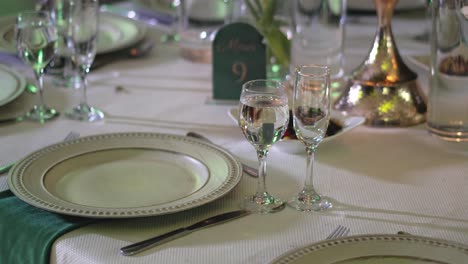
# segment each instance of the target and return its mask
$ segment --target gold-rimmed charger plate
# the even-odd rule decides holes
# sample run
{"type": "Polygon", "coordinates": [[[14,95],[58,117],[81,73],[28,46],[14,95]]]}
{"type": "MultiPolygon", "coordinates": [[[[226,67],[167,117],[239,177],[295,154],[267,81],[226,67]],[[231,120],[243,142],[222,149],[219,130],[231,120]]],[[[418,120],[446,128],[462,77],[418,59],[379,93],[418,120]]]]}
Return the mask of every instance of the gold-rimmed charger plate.
{"type": "Polygon", "coordinates": [[[0,97],[0,106],[7,104],[15,99],[24,92],[26,85],[26,81],[24,77],[16,71],[10,67],[5,66],[0,64],[0,78],[1,82],[0,97]]]}
{"type": "Polygon", "coordinates": [[[11,191],[22,200],[34,206],[57,213],[94,218],[121,218],[151,216],[172,213],[197,207],[220,198],[234,188],[241,179],[242,171],[240,163],[228,152],[215,145],[187,137],[167,134],[147,133],[116,133],[85,137],[72,141],[55,144],[32,153],[16,164],[10,172],[8,180],[11,191]]]}
{"type": "MultiPolygon", "coordinates": [[[[106,12],[100,12],[97,50],[97,54],[102,54],[115,51],[126,48],[140,41],[145,37],[147,30],[145,25],[129,18],[106,12]]],[[[15,17],[10,16],[6,17],[0,18],[0,50],[11,53],[16,53],[15,35],[15,31],[14,27],[15,23],[15,17]]]]}
{"type": "Polygon", "coordinates": [[[325,264],[415,264],[465,264],[468,258],[468,246],[449,241],[433,238],[408,235],[363,235],[361,236],[352,236],[331,240],[327,240],[306,246],[296,250],[289,251],[271,262],[273,264],[300,264],[304,263],[325,264]]]}

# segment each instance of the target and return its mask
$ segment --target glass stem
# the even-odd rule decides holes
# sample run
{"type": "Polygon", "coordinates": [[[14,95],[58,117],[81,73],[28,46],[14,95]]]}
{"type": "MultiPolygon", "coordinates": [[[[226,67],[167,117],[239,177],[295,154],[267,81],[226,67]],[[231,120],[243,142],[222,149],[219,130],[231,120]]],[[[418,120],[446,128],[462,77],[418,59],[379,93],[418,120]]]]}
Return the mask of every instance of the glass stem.
{"type": "Polygon", "coordinates": [[[35,70],[35,75],[37,83],[39,90],[39,101],[37,105],[40,107],[44,107],[45,105],[44,93],[43,82],[43,69],[41,69],[36,71],[35,70]]]}
{"type": "Polygon", "coordinates": [[[89,72],[89,68],[87,67],[81,69],[80,78],[81,76],[82,90],[82,94],[81,101],[80,105],[83,107],[87,107],[88,106],[87,101],[87,73],[89,72]]]}
{"type": "Polygon", "coordinates": [[[316,193],[315,192],[313,185],[314,165],[314,161],[316,146],[308,146],[306,150],[307,154],[306,173],[306,177],[303,191],[316,193]]]}
{"type": "Polygon", "coordinates": [[[267,192],[266,187],[266,160],[268,152],[268,150],[257,150],[257,155],[259,163],[258,177],[257,186],[257,196],[262,196],[267,192]]]}

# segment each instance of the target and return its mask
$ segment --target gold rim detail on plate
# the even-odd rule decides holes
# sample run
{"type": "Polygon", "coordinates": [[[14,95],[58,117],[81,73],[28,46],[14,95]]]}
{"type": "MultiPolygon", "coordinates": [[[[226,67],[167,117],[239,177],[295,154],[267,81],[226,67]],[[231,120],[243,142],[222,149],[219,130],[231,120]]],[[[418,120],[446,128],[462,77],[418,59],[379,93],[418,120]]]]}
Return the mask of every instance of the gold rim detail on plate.
{"type": "MultiPolygon", "coordinates": [[[[25,78],[16,71],[4,65],[0,65],[0,71],[5,74],[8,75],[13,78],[15,83],[11,82],[12,86],[14,85],[13,91],[7,95],[3,98],[0,97],[0,106],[2,106],[14,100],[15,99],[24,92],[26,86],[26,82],[25,78]]],[[[6,89],[5,88],[8,84],[5,79],[2,79],[2,89],[6,89]]]]}
{"type": "Polygon", "coordinates": [[[314,264],[351,263],[359,263],[360,260],[368,260],[374,258],[397,258],[414,261],[425,261],[427,263],[462,264],[468,257],[468,246],[454,242],[433,238],[409,235],[363,235],[361,236],[353,236],[324,241],[316,243],[294,250],[287,252],[271,262],[273,264],[290,264],[309,263],[312,259],[314,264]]]}
{"type": "MultiPolygon", "coordinates": [[[[11,191],[18,197],[31,205],[47,210],[58,213],[77,216],[97,218],[122,218],[150,216],[167,214],[185,210],[200,206],[220,198],[232,190],[240,181],[242,174],[241,164],[229,153],[218,146],[183,136],[165,134],[137,132],[133,133],[120,133],[96,135],[85,137],[68,142],[59,143],[46,147],[31,154],[20,161],[10,170],[8,181],[11,191]],[[125,150],[126,149],[139,149],[163,153],[176,154],[203,165],[208,170],[208,175],[193,191],[182,194],[169,201],[156,201],[152,204],[144,204],[124,207],[112,206],[108,207],[76,202],[72,200],[65,199],[57,190],[49,189],[57,182],[49,173],[66,162],[73,165],[74,160],[85,155],[92,155],[101,151],[125,150]]],[[[79,164],[75,164],[64,178],[80,169],[79,164]]],[[[155,173],[155,178],[161,176],[155,173]]],[[[154,192],[158,192],[156,185],[154,192]]],[[[162,192],[169,190],[158,190],[162,192]]],[[[89,160],[95,157],[90,156],[89,160]]],[[[92,191],[87,192],[93,195],[92,191]]]]}

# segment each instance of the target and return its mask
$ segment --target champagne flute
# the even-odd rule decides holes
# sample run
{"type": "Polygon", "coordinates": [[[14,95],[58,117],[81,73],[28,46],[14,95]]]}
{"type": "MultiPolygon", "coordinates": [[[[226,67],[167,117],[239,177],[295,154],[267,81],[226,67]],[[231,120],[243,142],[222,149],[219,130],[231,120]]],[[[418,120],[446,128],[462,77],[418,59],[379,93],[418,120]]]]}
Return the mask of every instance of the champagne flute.
{"type": "Polygon", "coordinates": [[[19,55],[25,63],[31,66],[34,72],[37,84],[39,88],[39,102],[29,111],[25,115],[28,119],[43,123],[55,117],[59,114],[55,109],[48,107],[45,103],[43,81],[44,69],[53,58],[57,47],[57,35],[56,30],[48,12],[38,11],[26,11],[18,14],[16,21],[16,46],[19,55]]]}
{"type": "Polygon", "coordinates": [[[268,153],[273,144],[280,140],[286,130],[289,119],[289,114],[288,99],[284,87],[280,82],[273,80],[253,80],[243,84],[239,106],[240,110],[239,125],[246,139],[253,145],[256,150],[259,163],[259,170],[256,194],[244,198],[244,207],[252,212],[263,213],[269,213],[278,211],[284,208],[284,201],[274,197],[267,192],[266,183],[266,161],[268,153]]]}
{"type": "Polygon", "coordinates": [[[99,15],[99,4],[98,0],[76,0],[73,5],[70,25],[71,27],[73,49],[71,58],[73,62],[79,70],[81,82],[82,94],[81,102],[66,113],[66,116],[72,119],[83,121],[92,122],[104,119],[104,113],[100,110],[89,105],[87,101],[87,75],[89,71],[96,54],[97,50],[98,21],[99,15]]]}
{"type": "Polygon", "coordinates": [[[325,210],[332,207],[332,203],[327,198],[323,197],[316,192],[313,186],[314,162],[314,157],[316,149],[325,136],[330,117],[330,70],[327,66],[315,65],[305,65],[296,70],[293,98],[293,120],[294,127],[297,137],[306,148],[307,158],[307,167],[305,183],[301,191],[295,196],[289,200],[288,205],[300,211],[318,211],[325,210]]]}

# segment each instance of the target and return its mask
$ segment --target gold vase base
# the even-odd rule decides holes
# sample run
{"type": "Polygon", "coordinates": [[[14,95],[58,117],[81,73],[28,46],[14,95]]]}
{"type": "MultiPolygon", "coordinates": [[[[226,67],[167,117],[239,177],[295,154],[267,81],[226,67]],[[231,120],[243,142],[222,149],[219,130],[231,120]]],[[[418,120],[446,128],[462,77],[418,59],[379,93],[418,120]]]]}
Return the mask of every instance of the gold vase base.
{"type": "Polygon", "coordinates": [[[365,84],[355,81],[349,81],[348,87],[335,104],[335,109],[346,115],[356,115],[365,117],[365,124],[369,126],[380,127],[404,127],[416,125],[425,122],[426,105],[424,96],[416,80],[388,85],[370,84],[365,84]]]}

